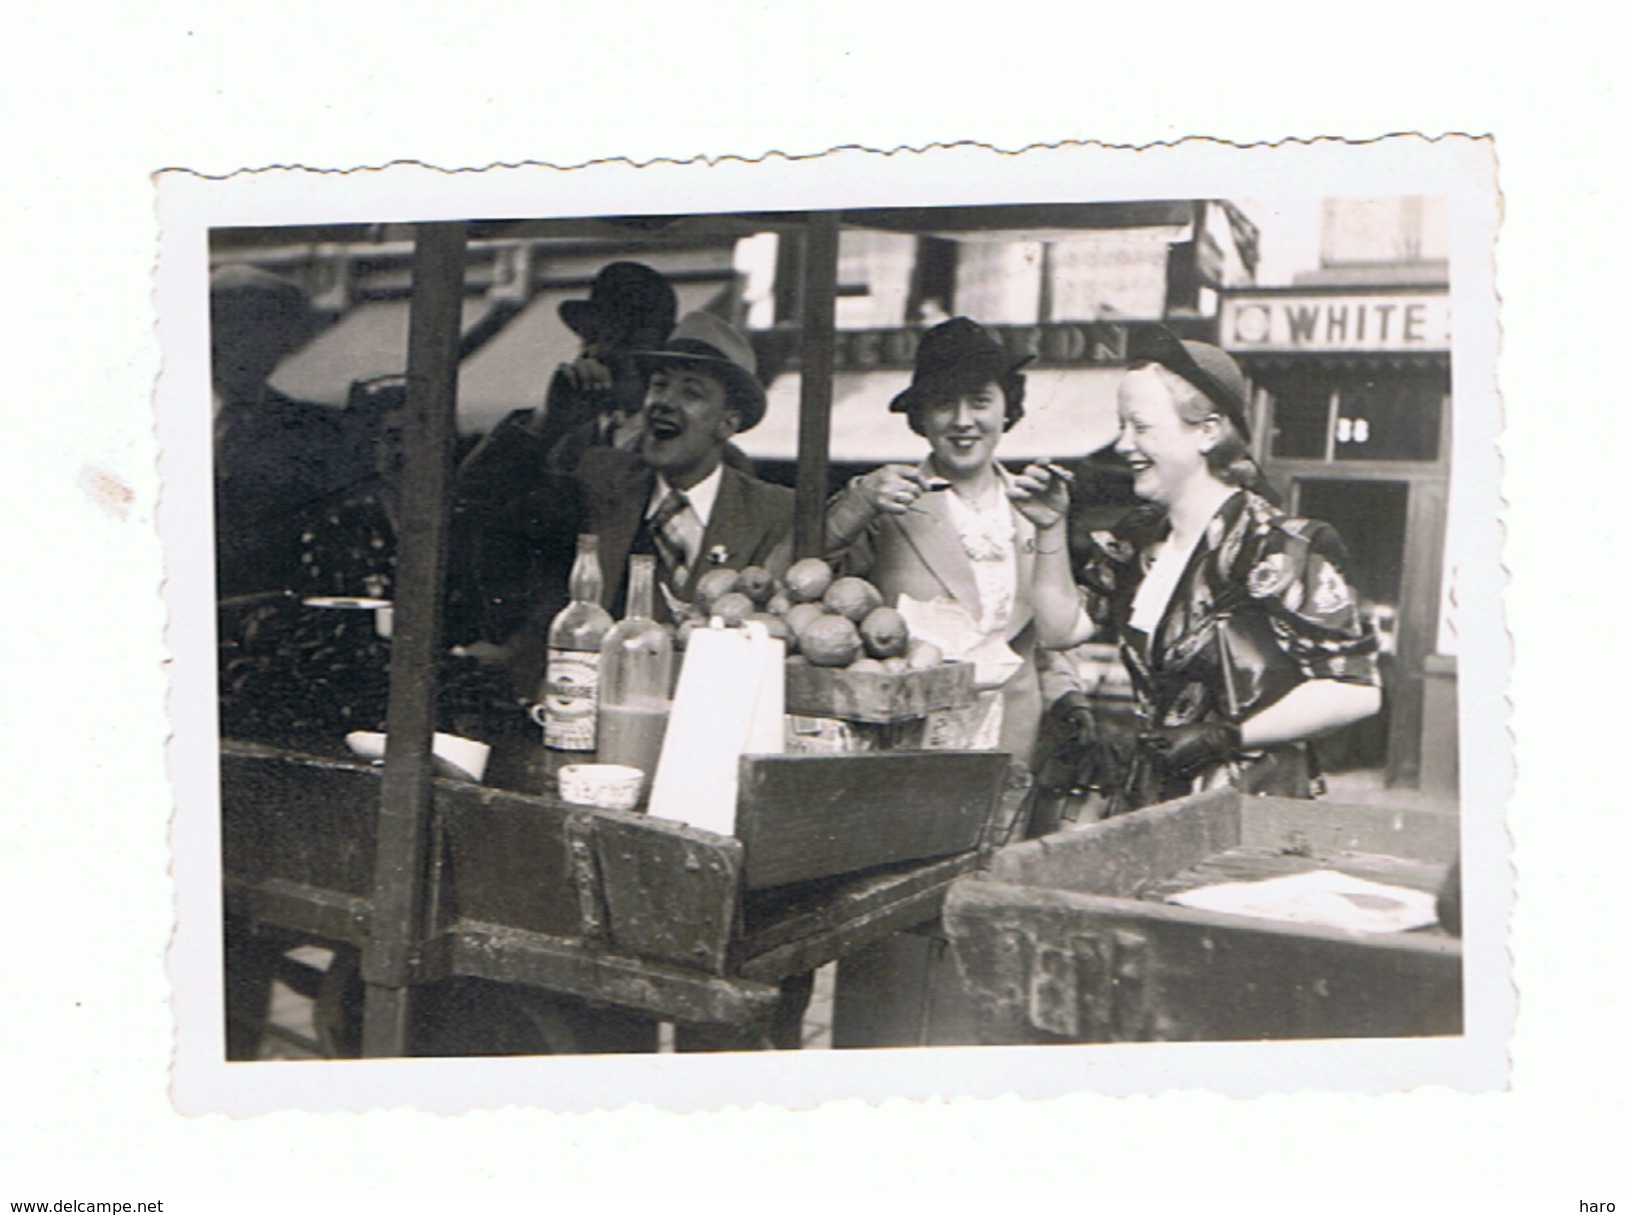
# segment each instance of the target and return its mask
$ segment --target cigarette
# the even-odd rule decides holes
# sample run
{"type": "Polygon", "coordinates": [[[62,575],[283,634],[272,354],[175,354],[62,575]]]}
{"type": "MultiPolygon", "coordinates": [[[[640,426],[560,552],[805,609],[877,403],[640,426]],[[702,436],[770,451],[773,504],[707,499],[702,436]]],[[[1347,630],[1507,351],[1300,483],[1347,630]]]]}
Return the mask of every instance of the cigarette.
{"type": "Polygon", "coordinates": [[[1046,458],[1042,463],[1051,473],[1057,476],[1070,486],[1075,486],[1075,475],[1069,470],[1046,458]]]}

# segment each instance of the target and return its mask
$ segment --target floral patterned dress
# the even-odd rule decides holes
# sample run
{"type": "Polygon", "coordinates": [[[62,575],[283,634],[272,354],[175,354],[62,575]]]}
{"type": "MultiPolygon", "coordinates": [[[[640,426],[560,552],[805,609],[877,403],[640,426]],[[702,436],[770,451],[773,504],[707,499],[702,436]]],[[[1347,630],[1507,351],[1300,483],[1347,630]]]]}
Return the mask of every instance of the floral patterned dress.
{"type": "MultiPolygon", "coordinates": [[[[1223,502],[1194,550],[1157,626],[1148,632],[1131,625],[1134,597],[1151,564],[1149,553],[1166,539],[1170,530],[1164,509],[1148,506],[1131,511],[1111,530],[1092,533],[1080,577],[1091,615],[1102,633],[1116,638],[1134,687],[1137,717],[1143,726],[1175,726],[1220,718],[1240,723],[1306,681],[1326,679],[1377,686],[1377,638],[1346,578],[1347,553],[1334,528],[1316,520],[1289,517],[1259,496],[1239,489],[1223,502]]],[[[1173,796],[1182,791],[1165,787],[1143,796],[1173,796]]]]}

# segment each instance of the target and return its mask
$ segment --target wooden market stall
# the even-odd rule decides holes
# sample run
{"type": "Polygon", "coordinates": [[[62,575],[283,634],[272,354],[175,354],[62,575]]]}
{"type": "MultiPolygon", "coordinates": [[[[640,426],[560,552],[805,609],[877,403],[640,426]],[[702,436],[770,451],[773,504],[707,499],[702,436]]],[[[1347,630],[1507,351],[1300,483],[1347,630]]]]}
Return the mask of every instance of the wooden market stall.
{"type": "MultiPolygon", "coordinates": [[[[841,213],[827,211],[637,221],[575,220],[496,224],[429,223],[414,228],[404,415],[405,484],[400,520],[387,727],[390,744],[382,767],[227,741],[222,754],[223,863],[228,917],[241,935],[332,943],[354,950],[364,985],[360,1054],[393,1058],[422,1049],[413,1002],[449,982],[497,984],[532,1032],[515,1036],[494,1021],[459,1040],[467,1052],[575,1049],[570,1025],[549,1017],[550,997],[563,996],[613,1013],[750,1032],[771,1022],[783,982],[938,918],[948,898],[956,941],[979,960],[999,953],[969,926],[993,889],[978,877],[1013,820],[1004,754],[956,752],[744,759],[737,836],[722,836],[650,816],[568,805],[550,788],[530,794],[438,778],[432,760],[456,427],[456,394],[466,257],[470,236],[592,236],[608,252],[635,231],[640,246],[700,229],[748,234],[770,229],[797,246],[799,267],[795,546],[798,557],[820,553],[829,470],[841,213]]],[[[982,230],[1084,224],[1084,208],[998,208],[956,220],[982,230]]],[[[977,1008],[979,1041],[1028,1040],[1029,1027],[960,992],[962,1006],[977,1008]]],[[[1037,1022],[1062,1039],[1081,1040],[1102,1013],[1070,1006],[1069,1018],[1040,1009],[1037,1022]]],[[[916,221],[907,212],[872,212],[845,219],[902,231],[916,221]]],[[[1089,1005],[1094,988],[1073,984],[1073,1000],[1089,1005]]],[[[1020,980],[1042,987],[1042,966],[1020,980]]]]}

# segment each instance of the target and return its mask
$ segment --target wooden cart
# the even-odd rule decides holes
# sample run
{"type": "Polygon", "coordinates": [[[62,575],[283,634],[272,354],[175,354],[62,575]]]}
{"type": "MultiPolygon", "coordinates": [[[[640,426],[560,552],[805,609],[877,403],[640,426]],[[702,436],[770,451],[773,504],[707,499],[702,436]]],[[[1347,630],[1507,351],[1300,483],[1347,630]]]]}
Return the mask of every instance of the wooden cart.
{"type": "MultiPolygon", "coordinates": [[[[466,250],[471,229],[651,241],[663,225],[582,219],[523,224],[426,223],[415,226],[403,435],[405,494],[400,504],[387,732],[391,742],[382,774],[352,764],[225,746],[222,757],[228,959],[237,940],[253,944],[280,931],[359,949],[365,993],[361,1053],[378,1058],[403,1054],[411,1043],[414,1000],[441,979],[501,983],[604,1001],[616,1007],[700,1024],[747,1025],[769,1010],[775,981],[818,965],[892,929],[931,918],[948,879],[973,867],[974,850],[867,876],[793,880],[779,872],[777,894],[752,884],[764,866],[762,841],[728,840],[645,819],[566,809],[551,799],[454,786],[434,778],[430,752],[436,705],[466,250]]],[[[801,378],[795,525],[796,555],[820,553],[827,493],[840,212],[696,217],[742,234],[772,228],[794,241],[801,270],[798,347],[801,378]]],[[[955,221],[969,227],[1050,228],[1094,221],[1042,204],[1013,219],[1004,209],[969,209],[955,221]]],[[[867,211],[861,222],[881,230],[913,232],[912,212],[867,211]]]]}
{"type": "MultiPolygon", "coordinates": [[[[731,1033],[733,1041],[762,1040],[780,997],[780,986],[882,936],[936,917],[949,882],[974,868],[1002,791],[1006,758],[998,753],[901,754],[858,757],[753,757],[743,762],[738,839],[643,815],[571,806],[556,799],[442,779],[434,781],[425,908],[407,955],[408,984],[423,1000],[402,1045],[407,1053],[509,1053],[650,1047],[658,1019],[731,1033]]],[[[263,942],[271,953],[287,940],[325,943],[360,961],[363,973],[377,965],[380,771],[374,766],[228,742],[222,755],[223,855],[227,913],[234,939],[263,942]]],[[[260,992],[250,987],[240,1015],[251,1016],[260,992]]]]}
{"type": "Polygon", "coordinates": [[[1367,934],[1192,909],[1163,901],[1179,889],[1328,868],[1394,886],[1436,893],[1458,851],[1459,821],[1452,813],[1247,796],[1223,789],[1001,850],[986,871],[954,883],[943,914],[956,975],[940,985],[960,1001],[971,1040],[987,1043],[1170,1041],[1452,1035],[1463,1030],[1461,941],[1436,928],[1401,933],[1367,934]]]}

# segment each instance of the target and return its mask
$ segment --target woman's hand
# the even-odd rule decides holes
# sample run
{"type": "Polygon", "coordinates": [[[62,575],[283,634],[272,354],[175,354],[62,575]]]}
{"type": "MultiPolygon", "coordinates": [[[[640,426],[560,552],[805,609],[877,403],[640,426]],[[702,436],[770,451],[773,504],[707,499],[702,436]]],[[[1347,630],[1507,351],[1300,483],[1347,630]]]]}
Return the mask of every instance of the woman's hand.
{"type": "Polygon", "coordinates": [[[928,488],[916,467],[902,464],[887,464],[853,480],[853,487],[874,511],[889,514],[902,514],[914,508],[914,503],[928,488]]]}
{"type": "Polygon", "coordinates": [[[1072,474],[1049,459],[1044,459],[1030,464],[1012,479],[1008,496],[1017,509],[1040,530],[1047,530],[1065,521],[1069,511],[1072,474]]]}

